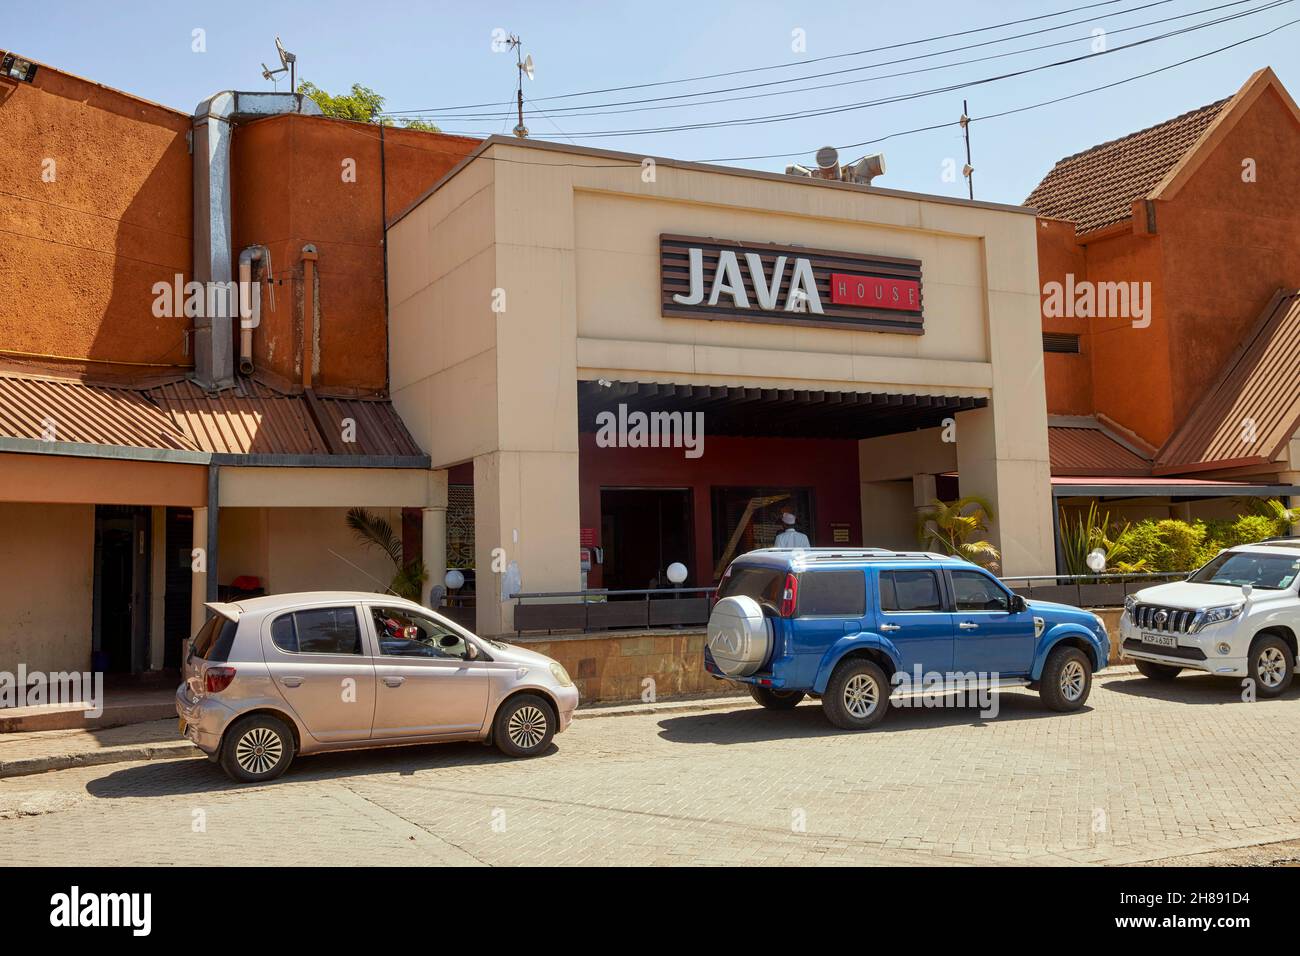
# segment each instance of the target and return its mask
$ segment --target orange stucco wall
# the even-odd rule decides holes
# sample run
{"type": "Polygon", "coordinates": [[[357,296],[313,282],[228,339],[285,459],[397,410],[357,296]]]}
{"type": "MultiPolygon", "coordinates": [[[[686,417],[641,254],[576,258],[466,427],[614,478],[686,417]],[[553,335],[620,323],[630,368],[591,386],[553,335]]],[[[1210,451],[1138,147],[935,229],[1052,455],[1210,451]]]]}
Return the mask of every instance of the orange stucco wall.
{"type": "Polygon", "coordinates": [[[254,335],[254,356],[258,367],[289,383],[302,381],[303,344],[302,309],[303,282],[302,249],[308,242],[317,248],[319,283],[319,351],[313,381],[317,386],[370,392],[386,387],[387,345],[384,287],[383,214],[391,218],[432,185],[473,149],[478,140],[391,129],[384,130],[382,151],[377,126],[292,114],[258,121],[236,129],[232,154],[235,250],[260,242],[270,248],[276,282],[274,309],[265,295],[262,325],[254,335]]]}
{"type": "MultiPolygon", "coordinates": [[[[1068,317],[1043,317],[1043,332],[1080,334],[1080,354],[1045,353],[1044,366],[1049,413],[1068,415],[1086,415],[1092,412],[1091,342],[1088,336],[1090,328],[1087,320],[1068,317]]],[[[1083,248],[1076,243],[1074,223],[1040,218],[1037,225],[1039,268],[1042,281],[1063,281],[1066,274],[1073,274],[1077,279],[1086,277],[1087,267],[1083,248]]]]}
{"type": "MultiPolygon", "coordinates": [[[[188,146],[189,116],[41,65],[33,84],[0,81],[0,362],[104,380],[125,380],[183,373],[194,365],[185,338],[191,319],[153,316],[155,283],[191,278],[193,257],[192,160],[188,146]]],[[[302,382],[302,247],[314,243],[319,257],[319,332],[316,386],[369,393],[386,388],[387,359],[383,212],[394,217],[475,148],[475,139],[396,129],[385,130],[382,152],[378,127],[314,117],[284,115],[236,127],[232,146],[233,259],[243,247],[258,242],[270,247],[276,282],[264,300],[264,321],[254,338],[257,365],[286,384],[302,382]],[[344,177],[347,160],[354,161],[355,177],[344,177]]]]}
{"type": "Polygon", "coordinates": [[[1300,287],[1300,126],[1272,88],[1262,94],[1171,202],[1157,204],[1157,223],[1161,234],[1178,239],[1167,243],[1163,269],[1170,302],[1171,360],[1178,373],[1173,379],[1174,415],[1181,421],[1216,377],[1277,289],[1300,287]],[[1256,182],[1243,182],[1243,160],[1255,159],[1256,182]]]}
{"type": "Polygon", "coordinates": [[[1157,447],[1184,421],[1277,289],[1300,286],[1300,163],[1300,126],[1271,87],[1244,111],[1234,127],[1210,151],[1175,196],[1155,203],[1156,234],[1145,234],[1145,220],[1112,234],[1074,239],[1069,224],[1040,219],[1038,247],[1041,283],[1063,282],[1067,271],[1095,283],[1110,281],[1152,282],[1152,322],[1149,328],[1133,328],[1128,320],[1113,318],[1084,320],[1072,328],[1067,320],[1043,318],[1043,331],[1083,331],[1082,356],[1045,356],[1048,411],[1057,414],[1104,414],[1157,447]],[[1242,182],[1242,162],[1248,157],[1256,160],[1257,182],[1242,182]]]}
{"type": "Polygon", "coordinates": [[[110,364],[114,362],[154,363],[184,367],[192,364],[183,344],[187,320],[153,316],[154,283],[190,273],[192,257],[191,163],[186,140],[188,116],[42,66],[32,84],[0,81],[0,351],[0,361],[14,361],[13,351],[99,361],[42,360],[34,364],[110,378],[168,371],[110,364]]]}

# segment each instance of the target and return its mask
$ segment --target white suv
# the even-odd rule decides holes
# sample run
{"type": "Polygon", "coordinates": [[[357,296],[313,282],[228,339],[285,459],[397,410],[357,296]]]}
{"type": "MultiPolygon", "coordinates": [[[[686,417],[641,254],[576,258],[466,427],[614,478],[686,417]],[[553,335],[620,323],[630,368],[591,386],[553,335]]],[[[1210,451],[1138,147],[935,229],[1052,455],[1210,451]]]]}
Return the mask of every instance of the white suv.
{"type": "Polygon", "coordinates": [[[1292,681],[1300,632],[1300,538],[1282,538],[1226,549],[1185,580],[1151,587],[1128,596],[1119,627],[1124,653],[1135,660],[1139,671],[1149,679],[1170,681],[1184,669],[1252,679],[1258,697],[1274,697],[1284,692],[1292,681]]]}

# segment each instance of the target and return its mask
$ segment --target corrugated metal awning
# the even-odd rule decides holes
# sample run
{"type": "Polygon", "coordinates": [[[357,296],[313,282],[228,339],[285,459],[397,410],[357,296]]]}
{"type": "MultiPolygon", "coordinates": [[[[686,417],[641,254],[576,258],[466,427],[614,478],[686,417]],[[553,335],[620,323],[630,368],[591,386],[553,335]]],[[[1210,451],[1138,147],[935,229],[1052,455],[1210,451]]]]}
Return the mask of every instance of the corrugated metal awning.
{"type": "Polygon", "coordinates": [[[74,380],[5,373],[0,376],[0,438],[123,448],[157,449],[218,455],[356,458],[390,458],[413,465],[425,457],[388,400],[323,397],[282,392],[256,380],[244,380],[221,392],[207,393],[187,379],[145,388],[100,385],[74,380]]]}
{"type": "Polygon", "coordinates": [[[1094,418],[1068,419],[1051,416],[1048,431],[1051,472],[1052,476],[1142,476],[1151,474],[1151,462],[1138,447],[1108,429],[1094,418]]]}
{"type": "Polygon", "coordinates": [[[1267,463],[1277,459],[1300,427],[1300,289],[1277,293],[1233,356],[1226,363],[1218,379],[1156,455],[1155,474],[1177,474],[1192,471],[1267,463]]]}

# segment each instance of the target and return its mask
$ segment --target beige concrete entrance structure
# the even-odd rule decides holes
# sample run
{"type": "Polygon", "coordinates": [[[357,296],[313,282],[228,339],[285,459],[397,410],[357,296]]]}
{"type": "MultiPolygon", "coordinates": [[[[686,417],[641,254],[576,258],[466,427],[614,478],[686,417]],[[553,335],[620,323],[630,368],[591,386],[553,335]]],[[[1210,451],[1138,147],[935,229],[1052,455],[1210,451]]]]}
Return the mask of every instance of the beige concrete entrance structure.
{"type": "Polygon", "coordinates": [[[395,221],[389,230],[391,381],[394,404],[435,469],[474,461],[478,629],[488,634],[511,630],[512,604],[501,599],[501,570],[516,562],[525,592],[574,590],[580,584],[577,382],[598,380],[982,398],[987,406],[956,414],[952,427],[862,441],[863,527],[896,536],[911,522],[912,490],[900,495],[892,483],[941,470],[958,470],[963,492],[985,495],[998,513],[992,537],[1001,545],[1007,574],[1051,573],[1054,567],[1034,217],[1025,209],[831,182],[493,137],[395,221]],[[920,260],[924,285],[925,334],[665,317],[661,306],[659,237],[666,233],[756,244],[771,243],[920,260]]]}

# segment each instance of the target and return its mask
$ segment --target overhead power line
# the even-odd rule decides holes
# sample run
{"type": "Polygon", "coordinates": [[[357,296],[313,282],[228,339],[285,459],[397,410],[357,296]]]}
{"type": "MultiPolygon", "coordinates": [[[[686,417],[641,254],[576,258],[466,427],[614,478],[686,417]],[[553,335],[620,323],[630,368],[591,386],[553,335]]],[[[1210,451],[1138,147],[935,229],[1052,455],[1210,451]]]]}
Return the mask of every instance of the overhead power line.
{"type": "MultiPolygon", "coordinates": [[[[937,35],[871,48],[777,64],[688,77],[567,93],[538,98],[539,101],[551,101],[592,95],[658,87],[781,69],[799,68],[814,63],[891,50],[991,31],[1066,15],[1074,12],[1116,5],[1123,0],[1105,0],[1032,17],[1022,18],[951,33],[937,35]]],[[[500,102],[483,103],[433,107],[417,110],[391,111],[386,115],[401,115],[405,113],[438,113],[442,114],[464,110],[498,107],[500,102]]]]}
{"type": "MultiPolygon", "coordinates": [[[[1030,53],[1091,40],[1094,36],[1076,37],[999,53],[904,71],[830,83],[713,99],[668,103],[661,101],[686,99],[718,93],[754,89],[804,80],[859,72],[984,47],[1092,21],[1085,20],[1024,34],[842,70],[747,86],[667,97],[656,97],[640,100],[551,108],[551,114],[566,114],[571,117],[590,117],[687,108],[787,95],[867,83],[913,75],[1030,53]],[[603,107],[627,106],[639,103],[661,103],[655,106],[643,106],[626,109],[607,109],[603,107]]],[[[1108,37],[1246,4],[1258,0],[1232,0],[1220,4],[1107,31],[1108,37]]],[[[428,114],[424,118],[449,122],[468,121],[494,121],[510,116],[505,112],[460,115],[428,114]]],[[[1172,0],[1158,0],[1158,2],[1116,13],[1123,14],[1166,3],[1172,0]]]]}
{"type": "MultiPolygon", "coordinates": [[[[991,120],[1034,110],[1112,89],[1175,69],[1219,54],[1269,36],[1300,23],[1299,18],[1285,22],[1265,31],[1169,64],[1103,84],[1060,96],[984,115],[969,118],[971,123],[991,120]]],[[[568,167],[591,169],[631,169],[639,171],[639,167],[630,165],[627,160],[605,163],[527,160],[483,155],[478,159],[513,165],[568,167]]],[[[890,140],[961,126],[958,119],[893,132],[862,141],[835,146],[837,150],[843,152],[877,145],[890,140]]],[[[799,151],[738,156],[704,158],[685,161],[702,164],[717,164],[791,159],[810,156],[815,152],[815,146],[799,151]]],[[[664,157],[651,157],[665,161],[664,157]]]]}
{"type": "Polygon", "coordinates": [[[1198,31],[1290,4],[1296,0],[1272,0],[1263,6],[1106,49],[964,82],[864,101],[806,110],[669,126],[569,132],[567,136],[588,139],[599,139],[620,136],[636,136],[707,129],[737,128],[788,122],[801,119],[852,112],[924,98],[944,93],[962,90],[1038,73],[1043,71],[1096,59],[1198,31]]]}
{"type": "MultiPolygon", "coordinates": [[[[1157,68],[1068,94],[1009,109],[970,118],[971,123],[986,121],[1026,112],[1108,90],[1196,62],[1272,35],[1300,23],[1300,17],[1278,25],[1268,30],[1202,53],[1157,68]]],[[[946,122],[897,131],[864,141],[837,146],[836,150],[845,151],[877,145],[888,140],[958,126],[958,119],[946,122]]],[[[814,147],[797,152],[727,157],[696,160],[701,163],[711,164],[787,159],[812,155],[814,147]]]]}

